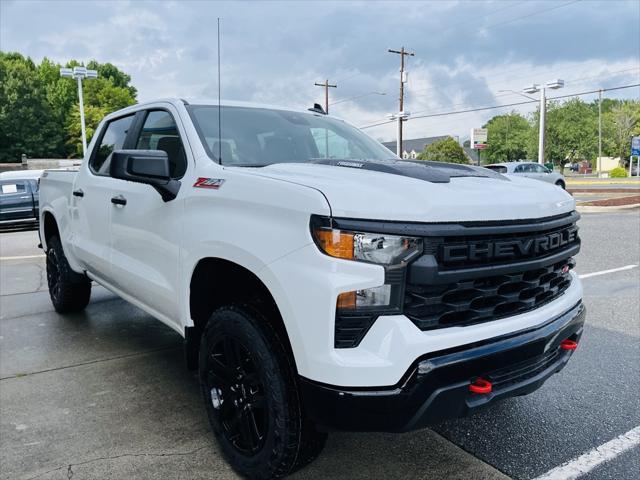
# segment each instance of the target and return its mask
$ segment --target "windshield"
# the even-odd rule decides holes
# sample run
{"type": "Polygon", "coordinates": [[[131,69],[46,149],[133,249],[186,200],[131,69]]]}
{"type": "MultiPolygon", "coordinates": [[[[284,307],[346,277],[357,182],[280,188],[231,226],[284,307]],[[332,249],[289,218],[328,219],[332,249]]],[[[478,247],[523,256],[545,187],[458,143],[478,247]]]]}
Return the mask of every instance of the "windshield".
{"type": "Polygon", "coordinates": [[[218,127],[218,106],[190,105],[188,110],[209,156],[218,163],[221,152],[222,165],[247,166],[264,166],[277,163],[298,162],[312,162],[325,159],[356,160],[360,161],[393,159],[395,155],[386,148],[356,128],[349,125],[342,121],[317,114],[259,108],[235,107],[226,106],[221,109],[222,126],[220,138],[218,127]]]}
{"type": "Polygon", "coordinates": [[[486,168],[500,173],[507,173],[507,168],[506,166],[498,165],[488,165],[484,167],[486,168]]]}

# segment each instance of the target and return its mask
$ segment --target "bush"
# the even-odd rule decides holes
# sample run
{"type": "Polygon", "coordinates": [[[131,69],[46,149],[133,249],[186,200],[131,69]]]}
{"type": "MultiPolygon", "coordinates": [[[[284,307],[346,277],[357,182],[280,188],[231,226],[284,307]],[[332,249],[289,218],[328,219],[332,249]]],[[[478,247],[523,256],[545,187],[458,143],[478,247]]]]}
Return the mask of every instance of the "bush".
{"type": "Polygon", "coordinates": [[[628,174],[625,168],[621,167],[617,167],[610,171],[610,177],[613,178],[625,178],[629,175],[628,174]]]}

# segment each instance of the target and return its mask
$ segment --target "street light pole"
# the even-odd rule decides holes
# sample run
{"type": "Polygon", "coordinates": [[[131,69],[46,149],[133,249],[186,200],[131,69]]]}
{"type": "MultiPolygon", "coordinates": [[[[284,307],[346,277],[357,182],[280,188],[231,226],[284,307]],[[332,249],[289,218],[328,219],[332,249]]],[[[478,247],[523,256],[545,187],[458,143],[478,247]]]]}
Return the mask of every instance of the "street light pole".
{"type": "Polygon", "coordinates": [[[538,159],[538,163],[541,165],[544,165],[545,155],[545,138],[546,132],[545,128],[546,112],[546,90],[544,86],[542,86],[540,96],[540,111],[539,134],[538,159]]]}
{"type": "Polygon", "coordinates": [[[538,159],[539,164],[544,165],[545,161],[545,140],[546,132],[545,128],[546,112],[546,88],[557,89],[564,87],[564,80],[558,79],[544,85],[534,84],[524,89],[523,92],[529,94],[540,92],[540,111],[539,134],[538,159]]]}
{"type": "Polygon", "coordinates": [[[598,151],[597,170],[597,174],[599,178],[601,174],[602,152],[602,89],[599,90],[598,115],[598,151]]]}
{"type": "Polygon", "coordinates": [[[84,111],[83,97],[82,80],[85,78],[97,78],[98,74],[96,70],[89,70],[84,67],[77,66],[72,68],[60,68],[60,75],[63,77],[68,77],[77,79],[81,127],[81,132],[83,151],[83,156],[86,156],[87,145],[86,136],[85,114],[84,111]]]}
{"type": "Polygon", "coordinates": [[[83,155],[86,155],[87,146],[86,137],[86,130],[84,108],[83,101],[83,97],[82,82],[81,77],[78,76],[77,79],[78,92],[79,102],[80,115],[81,125],[81,131],[83,151],[83,155]]]}

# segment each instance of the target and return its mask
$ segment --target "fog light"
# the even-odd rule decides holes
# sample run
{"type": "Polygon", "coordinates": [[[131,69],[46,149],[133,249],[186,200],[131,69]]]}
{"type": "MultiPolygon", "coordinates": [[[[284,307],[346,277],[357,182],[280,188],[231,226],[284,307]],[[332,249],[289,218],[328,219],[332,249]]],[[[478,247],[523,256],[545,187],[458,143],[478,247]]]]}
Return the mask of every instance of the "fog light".
{"type": "Polygon", "coordinates": [[[337,305],[337,309],[356,309],[372,307],[388,307],[391,303],[391,285],[386,284],[381,286],[343,293],[338,296],[337,305]]]}

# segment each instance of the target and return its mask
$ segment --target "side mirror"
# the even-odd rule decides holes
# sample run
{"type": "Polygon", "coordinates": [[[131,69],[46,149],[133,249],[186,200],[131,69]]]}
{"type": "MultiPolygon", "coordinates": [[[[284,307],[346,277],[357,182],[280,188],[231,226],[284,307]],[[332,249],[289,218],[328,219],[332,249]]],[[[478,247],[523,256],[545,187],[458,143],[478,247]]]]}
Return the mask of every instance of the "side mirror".
{"type": "Polygon", "coordinates": [[[111,177],[131,182],[147,184],[155,188],[165,202],[175,199],[178,193],[181,183],[177,180],[170,178],[170,170],[168,157],[166,152],[161,150],[117,150],[112,153],[110,164],[110,173],[111,177]]]}

